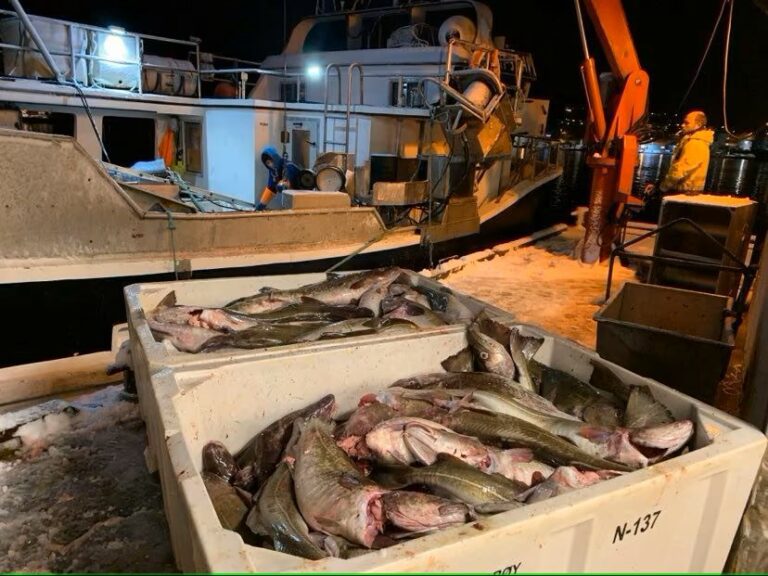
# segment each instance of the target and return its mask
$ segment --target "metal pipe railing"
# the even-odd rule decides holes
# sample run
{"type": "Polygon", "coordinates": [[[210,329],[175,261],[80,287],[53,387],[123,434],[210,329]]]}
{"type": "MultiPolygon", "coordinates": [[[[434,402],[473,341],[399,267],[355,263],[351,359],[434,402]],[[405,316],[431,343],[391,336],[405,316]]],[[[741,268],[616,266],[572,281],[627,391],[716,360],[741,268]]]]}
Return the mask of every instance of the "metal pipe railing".
{"type": "Polygon", "coordinates": [[[345,146],[344,169],[346,174],[349,151],[349,138],[351,117],[352,95],[352,81],[354,70],[358,69],[359,87],[360,91],[359,96],[359,104],[362,105],[364,96],[363,80],[364,76],[363,72],[363,68],[361,64],[357,62],[354,62],[349,65],[347,73],[347,84],[348,82],[346,109],[345,146]]]}
{"type": "Polygon", "coordinates": [[[20,18],[39,50],[50,69],[55,76],[58,82],[62,83],[66,80],[63,74],[59,69],[38,32],[18,0],[10,0],[16,14],[20,18]]]}

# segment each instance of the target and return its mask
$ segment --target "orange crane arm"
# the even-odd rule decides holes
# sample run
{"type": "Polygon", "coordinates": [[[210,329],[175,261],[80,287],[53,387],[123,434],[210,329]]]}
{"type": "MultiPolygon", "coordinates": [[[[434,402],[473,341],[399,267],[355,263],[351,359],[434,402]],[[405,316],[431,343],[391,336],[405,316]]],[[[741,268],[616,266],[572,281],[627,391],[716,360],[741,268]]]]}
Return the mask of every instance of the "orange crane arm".
{"type": "Polygon", "coordinates": [[[618,78],[625,79],[633,72],[641,68],[622,5],[621,0],[584,0],[585,7],[595,28],[603,49],[613,72],[618,78]]]}
{"type": "Polygon", "coordinates": [[[589,208],[586,223],[587,228],[580,258],[588,263],[608,257],[615,234],[617,216],[631,195],[634,172],[637,162],[637,140],[629,131],[646,113],[649,80],[646,72],[641,68],[623,8],[621,0],[583,0],[585,6],[613,72],[621,86],[618,96],[603,103],[600,94],[600,87],[594,61],[589,55],[581,14],[579,0],[575,1],[585,59],[582,69],[589,112],[590,137],[597,150],[586,160],[593,172],[589,208]]]}

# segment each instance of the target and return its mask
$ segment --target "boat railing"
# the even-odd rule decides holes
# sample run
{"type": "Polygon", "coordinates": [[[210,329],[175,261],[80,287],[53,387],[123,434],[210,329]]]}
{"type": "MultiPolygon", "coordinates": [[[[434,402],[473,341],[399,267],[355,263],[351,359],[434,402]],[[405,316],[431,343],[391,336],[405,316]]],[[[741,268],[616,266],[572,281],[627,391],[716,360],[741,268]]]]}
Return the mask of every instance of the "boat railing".
{"type": "MultiPolygon", "coordinates": [[[[0,49],[6,52],[4,64],[16,55],[31,53],[38,54],[57,81],[85,88],[113,88],[139,93],[153,93],[146,85],[147,74],[152,71],[184,76],[195,86],[178,95],[202,97],[202,82],[217,82],[225,79],[240,84],[240,96],[244,98],[247,87],[247,74],[243,73],[232,79],[243,68],[250,72],[269,73],[260,68],[260,63],[244,59],[227,57],[201,51],[199,37],[183,40],[153,35],[130,32],[118,27],[101,27],[27,14],[17,0],[12,2],[13,10],[0,9],[0,49]],[[158,55],[154,62],[146,61],[145,43],[166,44],[175,55],[186,53],[186,60],[158,55]],[[48,45],[37,29],[43,23],[49,31],[56,30],[56,46],[48,45]],[[106,84],[99,76],[98,66],[108,67],[110,79],[106,84]],[[17,41],[8,41],[8,35],[15,37],[17,41]],[[221,65],[235,66],[229,68],[217,69],[221,65]],[[19,29],[12,30],[16,23],[17,18],[19,29]]],[[[26,75],[23,67],[19,77],[40,78],[40,67],[35,67],[34,74],[26,75]]],[[[13,70],[3,70],[6,76],[13,76],[13,70]]]]}
{"type": "Polygon", "coordinates": [[[441,106],[446,106],[447,98],[453,99],[459,109],[453,124],[457,127],[463,113],[468,113],[484,123],[488,121],[501,101],[507,93],[511,93],[513,100],[513,110],[518,110],[524,96],[523,81],[535,77],[535,71],[526,74],[528,63],[533,61],[516,51],[487,46],[455,38],[449,41],[444,65],[445,71],[443,78],[425,77],[420,82],[422,93],[424,84],[436,85],[441,94],[441,106]],[[505,84],[502,80],[502,71],[513,76],[511,85],[505,84]],[[461,55],[460,60],[467,63],[460,68],[456,67],[454,55],[461,55]],[[462,92],[456,86],[463,81],[467,89],[462,92]],[[474,90],[481,84],[487,88],[474,90]]]}
{"type": "Polygon", "coordinates": [[[357,62],[352,62],[347,68],[347,86],[346,105],[344,117],[345,121],[345,142],[336,142],[330,139],[328,133],[328,120],[333,118],[329,112],[330,101],[329,100],[329,85],[330,75],[332,71],[336,72],[338,82],[337,87],[338,102],[336,104],[341,104],[341,69],[338,64],[330,63],[326,66],[324,82],[323,125],[323,152],[328,152],[328,145],[335,146],[344,145],[344,168],[346,171],[346,164],[349,152],[349,128],[351,120],[351,114],[354,71],[358,70],[359,105],[364,105],[364,73],[363,66],[357,62]]]}
{"type": "Polygon", "coordinates": [[[559,143],[547,137],[529,135],[512,135],[511,173],[514,180],[534,179],[550,169],[562,166],[562,160],[559,151],[559,143]]]}

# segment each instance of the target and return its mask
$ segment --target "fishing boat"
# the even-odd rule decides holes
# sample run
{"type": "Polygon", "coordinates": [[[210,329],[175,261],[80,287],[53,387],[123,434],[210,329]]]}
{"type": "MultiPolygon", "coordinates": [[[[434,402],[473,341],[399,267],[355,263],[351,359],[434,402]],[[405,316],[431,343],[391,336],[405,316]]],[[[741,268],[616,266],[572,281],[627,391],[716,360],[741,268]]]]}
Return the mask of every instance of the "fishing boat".
{"type": "Polygon", "coordinates": [[[428,263],[476,248],[485,236],[501,231],[509,237],[540,225],[551,183],[561,175],[556,152],[545,137],[548,101],[528,97],[536,75],[532,55],[508,48],[503,37],[493,37],[493,15],[486,5],[472,1],[425,2],[342,12],[319,12],[302,20],[293,30],[283,51],[259,63],[221,58],[202,51],[199,40],[182,41],[28,15],[16,0],[0,22],[4,74],[0,79],[0,159],[4,223],[0,231],[0,291],[4,302],[18,302],[19,330],[1,362],[6,365],[107,348],[112,325],[123,320],[122,287],[132,283],[171,278],[221,276],[369,267],[389,263],[428,263]],[[301,166],[301,190],[284,190],[261,212],[253,211],[268,177],[259,155],[267,144],[282,148],[282,157],[301,166]],[[41,351],[36,325],[56,317],[47,348],[41,351]],[[158,148],[172,149],[171,157],[157,165],[158,148]],[[170,47],[172,56],[159,55],[162,47],[170,47]]]}

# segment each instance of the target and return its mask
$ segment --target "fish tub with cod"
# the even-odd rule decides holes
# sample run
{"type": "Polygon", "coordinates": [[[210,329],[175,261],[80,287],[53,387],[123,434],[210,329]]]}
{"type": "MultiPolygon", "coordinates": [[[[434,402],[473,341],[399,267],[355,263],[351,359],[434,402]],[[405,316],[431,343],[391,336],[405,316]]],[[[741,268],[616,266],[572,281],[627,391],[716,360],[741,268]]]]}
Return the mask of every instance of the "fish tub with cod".
{"type": "MultiPolygon", "coordinates": [[[[505,573],[548,571],[721,571],[767,443],[764,435],[743,422],[658,383],[604,361],[585,347],[527,326],[527,331],[545,338],[534,359],[588,382],[596,361],[630,385],[645,385],[677,418],[691,419],[697,428],[688,453],[582,489],[348,559],[330,558],[311,560],[246,544],[238,533],[223,528],[202,479],[202,448],[211,440],[220,440],[233,454],[268,424],[329,394],[335,394],[339,412],[352,411],[361,395],[382,390],[400,378],[442,370],[440,362],[468,346],[465,329],[391,338],[374,336],[291,350],[290,354],[262,353],[213,363],[179,362],[172,367],[136,368],[142,413],[147,423],[150,447],[162,480],[164,503],[177,563],[183,571],[238,572],[280,571],[463,571],[505,573]]],[[[467,305],[489,309],[497,320],[512,326],[513,320],[503,312],[466,296],[467,305]]]]}

